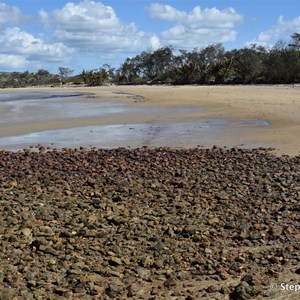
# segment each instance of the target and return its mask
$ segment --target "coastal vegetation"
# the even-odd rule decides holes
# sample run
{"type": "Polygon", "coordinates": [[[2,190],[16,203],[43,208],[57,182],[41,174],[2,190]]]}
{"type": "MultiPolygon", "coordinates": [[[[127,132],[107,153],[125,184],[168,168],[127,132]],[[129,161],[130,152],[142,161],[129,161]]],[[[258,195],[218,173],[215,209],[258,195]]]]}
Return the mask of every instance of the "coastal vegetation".
{"type": "Polygon", "coordinates": [[[225,50],[222,44],[213,44],[201,49],[195,47],[192,51],[178,50],[171,46],[166,46],[153,51],[151,50],[144,51],[133,57],[129,57],[116,69],[107,64],[95,69],[85,70],[75,76],[71,76],[73,70],[60,66],[58,74],[51,74],[46,70],[41,69],[36,72],[14,72],[10,73],[0,72],[0,87],[20,87],[42,85],[54,85],[70,83],[77,84],[84,84],[88,86],[98,86],[108,84],[128,85],[133,84],[262,84],[284,84],[300,82],[300,34],[294,32],[289,43],[279,41],[271,48],[257,45],[253,45],[239,49],[225,50]]]}
{"type": "Polygon", "coordinates": [[[34,86],[45,85],[57,85],[61,82],[60,81],[59,75],[54,75],[49,72],[49,71],[42,69],[41,69],[36,72],[31,72],[27,71],[23,72],[0,72],[0,87],[2,88],[11,87],[15,88],[20,87],[34,86]]]}

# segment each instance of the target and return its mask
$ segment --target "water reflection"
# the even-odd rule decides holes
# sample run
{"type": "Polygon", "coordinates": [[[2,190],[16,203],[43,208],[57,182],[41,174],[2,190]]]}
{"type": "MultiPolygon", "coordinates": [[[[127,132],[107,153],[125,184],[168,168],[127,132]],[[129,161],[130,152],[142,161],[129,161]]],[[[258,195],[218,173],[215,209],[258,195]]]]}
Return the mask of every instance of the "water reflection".
{"type": "Polygon", "coordinates": [[[60,148],[67,147],[91,146],[107,148],[124,146],[139,147],[144,145],[151,146],[183,146],[191,144],[195,146],[199,143],[213,143],[217,144],[221,136],[226,135],[226,131],[233,131],[241,127],[254,128],[258,128],[268,126],[267,120],[229,120],[212,118],[204,120],[189,122],[161,122],[153,123],[131,124],[106,125],[90,126],[38,132],[17,136],[6,137],[0,138],[0,143],[2,149],[8,149],[15,150],[19,149],[20,145],[28,145],[43,144],[49,146],[60,148]]]}

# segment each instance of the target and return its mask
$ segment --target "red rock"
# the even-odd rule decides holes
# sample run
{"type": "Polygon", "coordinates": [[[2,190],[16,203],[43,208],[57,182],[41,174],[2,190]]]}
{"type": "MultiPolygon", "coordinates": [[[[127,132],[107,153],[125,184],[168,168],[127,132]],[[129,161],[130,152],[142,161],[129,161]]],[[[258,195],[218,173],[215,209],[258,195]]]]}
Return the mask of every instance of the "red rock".
{"type": "Polygon", "coordinates": [[[282,234],[283,228],[282,226],[278,225],[274,225],[271,230],[271,233],[273,237],[278,237],[282,234]]]}

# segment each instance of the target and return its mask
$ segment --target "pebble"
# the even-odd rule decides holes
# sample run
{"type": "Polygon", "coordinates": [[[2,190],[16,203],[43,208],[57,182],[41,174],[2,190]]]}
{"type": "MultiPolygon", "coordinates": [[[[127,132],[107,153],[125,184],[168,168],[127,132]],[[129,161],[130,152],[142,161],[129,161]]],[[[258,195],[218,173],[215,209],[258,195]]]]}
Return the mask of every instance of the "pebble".
{"type": "Polygon", "coordinates": [[[176,286],[176,279],[175,281],[174,277],[170,276],[164,283],[165,286],[167,287],[176,286]]]}
{"type": "Polygon", "coordinates": [[[297,282],[300,273],[299,224],[299,189],[300,157],[275,157],[265,149],[175,149],[159,148],[124,149],[70,149],[34,151],[29,149],[17,152],[0,151],[0,193],[1,197],[0,216],[0,299],[99,299],[154,298],[160,299],[176,297],[186,299],[211,299],[251,299],[263,296],[270,282],[278,282],[280,275],[289,274],[297,282]],[[210,282],[201,290],[199,286],[203,280],[210,282]],[[240,281],[233,285],[228,284],[232,279],[240,281]]]}
{"type": "Polygon", "coordinates": [[[120,259],[117,257],[112,257],[110,260],[110,264],[115,266],[122,265],[122,263],[121,259],[120,259]]]}

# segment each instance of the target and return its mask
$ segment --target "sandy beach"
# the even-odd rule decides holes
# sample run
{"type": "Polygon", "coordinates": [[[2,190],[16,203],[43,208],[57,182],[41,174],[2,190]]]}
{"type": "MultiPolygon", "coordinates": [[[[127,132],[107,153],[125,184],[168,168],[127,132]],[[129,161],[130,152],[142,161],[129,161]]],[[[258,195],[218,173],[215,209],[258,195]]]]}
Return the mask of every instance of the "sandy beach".
{"type": "MultiPolygon", "coordinates": [[[[276,149],[275,154],[299,155],[300,149],[300,85],[280,85],[278,86],[123,86],[87,87],[32,88],[16,89],[4,89],[1,93],[47,92],[52,93],[83,93],[81,97],[61,99],[60,103],[83,103],[87,104],[103,102],[126,105],[129,109],[125,111],[109,115],[80,116],[65,118],[50,113],[45,120],[32,120],[2,123],[0,127],[0,137],[18,136],[31,133],[76,128],[81,128],[89,126],[119,126],[129,124],[137,127],[130,127],[126,130],[133,129],[140,130],[144,134],[135,135],[129,134],[127,143],[120,144],[109,142],[102,145],[106,147],[127,146],[137,147],[142,146],[158,146],[163,145],[175,147],[210,147],[214,145],[232,147],[271,147],[276,149]],[[196,129],[202,126],[204,121],[211,125],[210,129],[206,131],[196,129]],[[148,126],[144,131],[140,129],[141,123],[148,126]],[[179,125],[184,129],[176,135],[176,132],[179,125]],[[150,128],[154,129],[150,133],[150,128]]],[[[9,107],[1,103],[0,108],[0,116],[9,111],[9,107]]],[[[40,111],[28,111],[27,114],[38,115],[40,111]]],[[[96,146],[102,146],[101,142],[96,146]]]]}
{"type": "Polygon", "coordinates": [[[300,95],[298,86],[168,86],[122,87],[73,88],[2,90],[0,112],[0,192],[1,196],[0,217],[1,250],[0,255],[0,294],[3,299],[61,299],[171,299],[298,299],[299,265],[299,164],[300,95]],[[277,156],[266,149],[240,149],[239,148],[275,147],[277,156]],[[294,289],[281,290],[281,284],[294,289]],[[21,149],[25,151],[4,151],[21,149]]]}

